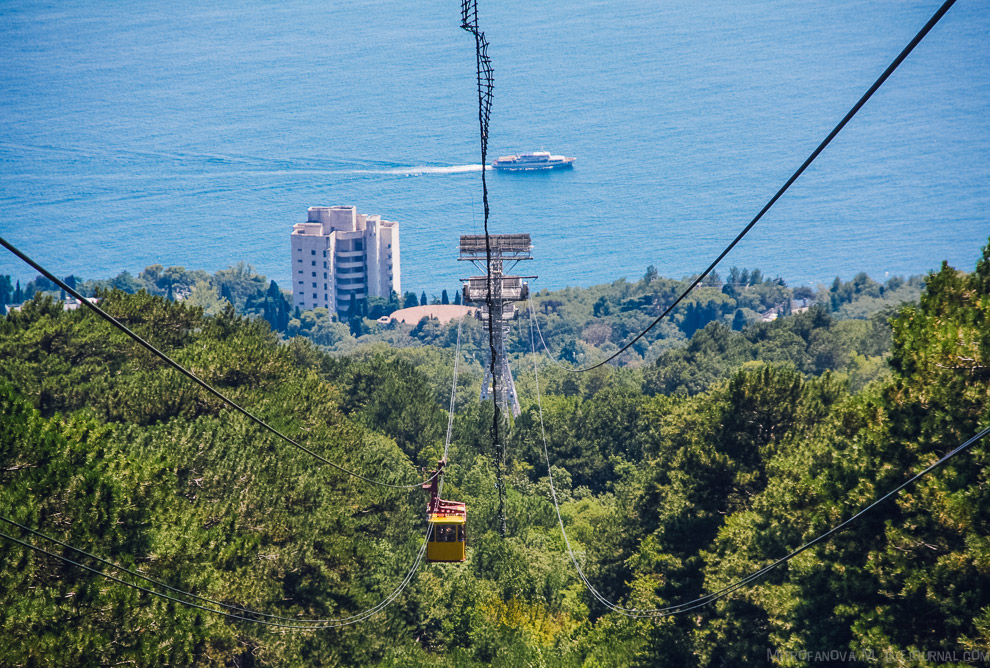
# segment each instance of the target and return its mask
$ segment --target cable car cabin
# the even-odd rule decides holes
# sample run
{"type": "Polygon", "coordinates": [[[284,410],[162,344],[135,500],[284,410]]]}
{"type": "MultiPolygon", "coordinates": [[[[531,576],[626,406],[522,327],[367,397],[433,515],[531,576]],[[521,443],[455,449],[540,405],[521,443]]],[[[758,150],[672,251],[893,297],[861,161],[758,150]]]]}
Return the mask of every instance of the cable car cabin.
{"type": "Polygon", "coordinates": [[[430,513],[429,520],[431,529],[427,547],[426,557],[428,562],[462,562],[466,560],[465,534],[466,524],[466,515],[463,502],[459,515],[438,514],[430,513]]]}
{"type": "Polygon", "coordinates": [[[428,562],[462,562],[466,560],[466,503],[439,499],[439,486],[444,463],[442,459],[438,464],[438,469],[429,482],[423,484],[423,489],[430,489],[430,499],[428,503],[427,516],[429,527],[426,556],[428,562]]]}

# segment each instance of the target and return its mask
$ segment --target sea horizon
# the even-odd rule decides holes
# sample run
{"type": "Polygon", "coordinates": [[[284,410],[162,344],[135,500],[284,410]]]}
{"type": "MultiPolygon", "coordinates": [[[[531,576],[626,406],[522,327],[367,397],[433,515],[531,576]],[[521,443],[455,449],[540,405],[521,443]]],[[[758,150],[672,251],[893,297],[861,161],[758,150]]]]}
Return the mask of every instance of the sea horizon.
{"type": "MultiPolygon", "coordinates": [[[[455,4],[403,6],[370,0],[329,6],[310,2],[275,9],[258,2],[229,7],[176,6],[7,3],[0,31],[0,111],[0,234],[57,274],[102,279],[155,264],[213,271],[244,261],[285,288],[289,287],[289,233],[310,206],[346,204],[400,223],[403,292],[455,290],[464,269],[455,261],[458,235],[483,231],[472,37],[461,30],[455,4]]],[[[863,3],[665,3],[631,2],[613,5],[581,0],[550,9],[515,1],[485,7],[481,18],[490,43],[496,83],[488,158],[542,148],[577,158],[573,171],[524,174],[488,173],[492,233],[529,232],[533,237],[535,290],[639,279],[649,265],[673,279],[700,272],[755,214],[923,24],[937,5],[931,2],[863,3]]],[[[990,11],[985,4],[961,2],[954,7],[837,139],[717,269],[757,268],[794,286],[823,284],[864,271],[876,280],[927,273],[945,261],[971,271],[990,230],[990,11]]],[[[24,282],[36,273],[5,252],[0,271],[24,282]]]]}

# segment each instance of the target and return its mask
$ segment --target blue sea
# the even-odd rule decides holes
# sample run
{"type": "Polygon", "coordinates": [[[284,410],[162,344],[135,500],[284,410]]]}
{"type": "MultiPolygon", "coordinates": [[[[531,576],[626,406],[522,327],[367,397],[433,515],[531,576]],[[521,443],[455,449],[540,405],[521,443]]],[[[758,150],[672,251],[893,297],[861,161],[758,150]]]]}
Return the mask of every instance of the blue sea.
{"type": "MultiPolygon", "coordinates": [[[[5,0],[0,6],[0,234],[58,274],[98,279],[157,263],[215,270],[243,260],[288,288],[290,230],[311,205],[350,204],[401,223],[403,289],[434,294],[455,288],[467,269],[455,261],[458,235],[482,231],[481,181],[472,36],[459,29],[459,2],[313,1],[283,2],[109,2],[5,0]]],[[[492,232],[531,232],[535,258],[524,271],[540,275],[535,287],[554,288],[640,278],[648,264],[674,278],[700,271],[773,194],[938,7],[933,0],[612,0],[481,0],[479,22],[488,35],[496,80],[489,157],[543,148],[578,158],[573,171],[520,174],[489,173],[492,232]]],[[[721,267],[758,267],[795,285],[820,283],[866,271],[876,278],[923,273],[944,261],[971,270],[990,232],[990,2],[960,0],[882,89],[721,267]]],[[[1,254],[0,271],[26,280],[35,274],[9,254],[1,254]]]]}

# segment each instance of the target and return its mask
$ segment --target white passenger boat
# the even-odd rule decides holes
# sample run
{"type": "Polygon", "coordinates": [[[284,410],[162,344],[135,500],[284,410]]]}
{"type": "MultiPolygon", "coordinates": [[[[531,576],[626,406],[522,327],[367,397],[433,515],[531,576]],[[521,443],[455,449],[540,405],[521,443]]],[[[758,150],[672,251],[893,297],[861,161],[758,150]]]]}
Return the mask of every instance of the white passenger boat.
{"type": "Polygon", "coordinates": [[[542,170],[571,168],[576,158],[559,155],[552,155],[544,150],[539,152],[523,153],[518,155],[502,156],[492,163],[492,167],[498,170],[512,171],[542,170]]]}

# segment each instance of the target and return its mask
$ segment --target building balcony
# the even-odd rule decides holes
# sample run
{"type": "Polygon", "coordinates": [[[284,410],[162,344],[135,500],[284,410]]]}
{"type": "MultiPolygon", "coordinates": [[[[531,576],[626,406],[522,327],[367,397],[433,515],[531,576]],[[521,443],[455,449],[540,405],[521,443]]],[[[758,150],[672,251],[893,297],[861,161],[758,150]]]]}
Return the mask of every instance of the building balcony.
{"type": "Polygon", "coordinates": [[[336,257],[338,258],[338,262],[350,258],[363,258],[365,254],[365,250],[339,250],[339,248],[336,252],[336,257]]]}
{"type": "Polygon", "coordinates": [[[350,269],[358,268],[363,269],[366,264],[362,261],[358,261],[351,259],[344,261],[339,261],[335,263],[335,270],[350,269]]]}

